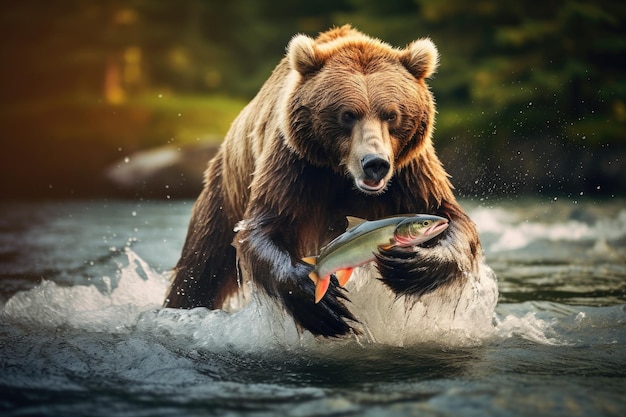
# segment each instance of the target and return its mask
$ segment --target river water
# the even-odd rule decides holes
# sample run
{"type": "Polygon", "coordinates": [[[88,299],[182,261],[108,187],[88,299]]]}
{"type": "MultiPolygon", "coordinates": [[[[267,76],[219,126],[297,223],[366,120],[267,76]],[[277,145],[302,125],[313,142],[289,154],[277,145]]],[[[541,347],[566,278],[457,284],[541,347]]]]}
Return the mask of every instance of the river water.
{"type": "Polygon", "coordinates": [[[467,323],[468,340],[448,339],[398,346],[352,340],[342,341],[319,340],[298,333],[283,320],[255,303],[236,313],[213,312],[202,309],[183,311],[160,308],[168,283],[168,272],[180,253],[193,201],[73,201],[0,203],[0,415],[5,416],[362,416],[625,416],[626,412],[626,200],[589,201],[524,199],[503,201],[462,201],[480,231],[488,262],[497,274],[500,297],[491,323],[467,323]]]}

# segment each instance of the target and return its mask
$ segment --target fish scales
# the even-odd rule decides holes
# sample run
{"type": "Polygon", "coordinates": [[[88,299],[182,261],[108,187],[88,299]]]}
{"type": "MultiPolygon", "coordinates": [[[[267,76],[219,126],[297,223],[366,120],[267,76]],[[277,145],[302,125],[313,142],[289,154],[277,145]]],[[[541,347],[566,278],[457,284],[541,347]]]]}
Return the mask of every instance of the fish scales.
{"type": "Polygon", "coordinates": [[[330,276],[335,274],[340,286],[344,286],[350,278],[353,268],[360,266],[375,259],[375,251],[381,248],[389,248],[393,246],[409,246],[422,243],[441,233],[448,225],[448,220],[438,216],[419,214],[413,215],[395,216],[372,221],[368,221],[352,217],[348,217],[349,226],[346,232],[336,238],[323,248],[319,256],[303,258],[305,262],[315,265],[315,269],[308,275],[316,285],[315,302],[319,302],[327,290],[330,282],[330,276]]]}
{"type": "Polygon", "coordinates": [[[318,274],[323,277],[343,268],[360,266],[374,259],[374,253],[379,246],[390,244],[390,239],[399,221],[394,219],[394,221],[387,221],[388,225],[363,232],[361,226],[368,225],[364,223],[358,226],[331,243],[325,247],[318,259],[318,274]]]}

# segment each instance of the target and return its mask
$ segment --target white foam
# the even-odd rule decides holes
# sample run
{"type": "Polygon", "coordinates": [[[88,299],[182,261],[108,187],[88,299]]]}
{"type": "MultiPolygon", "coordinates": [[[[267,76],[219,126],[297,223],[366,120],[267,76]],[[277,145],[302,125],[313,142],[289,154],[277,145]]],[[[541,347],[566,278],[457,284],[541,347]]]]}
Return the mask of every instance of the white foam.
{"type": "Polygon", "coordinates": [[[449,346],[464,346],[480,344],[495,337],[519,336],[542,343],[553,343],[544,333],[548,328],[539,320],[528,314],[519,318],[511,314],[496,321],[494,311],[497,298],[497,286],[492,270],[484,264],[478,276],[468,278],[467,285],[424,296],[418,303],[406,303],[403,298],[396,299],[387,288],[372,276],[374,269],[371,265],[356,269],[348,286],[351,308],[361,321],[363,334],[338,341],[314,337],[308,332],[300,333],[290,316],[270,298],[251,290],[250,304],[236,312],[214,311],[203,308],[184,310],[160,308],[169,284],[167,276],[154,271],[132,250],[126,249],[128,264],[119,269],[119,284],[114,289],[102,292],[92,285],[65,287],[47,280],[31,290],[17,293],[0,309],[1,318],[53,328],[66,327],[94,332],[127,333],[159,339],[164,343],[173,343],[180,348],[216,351],[266,351],[272,349],[327,349],[330,345],[356,341],[362,344],[378,344],[408,347],[415,344],[432,343],[449,346]]]}
{"type": "Polygon", "coordinates": [[[524,220],[520,214],[516,215],[503,208],[487,208],[481,207],[471,211],[471,215],[481,235],[494,234],[499,238],[486,249],[492,252],[497,252],[521,249],[538,240],[559,241],[579,241],[588,240],[593,241],[618,239],[626,236],[626,210],[622,210],[613,218],[601,218],[592,225],[578,220],[555,221],[556,219],[545,216],[552,222],[534,221],[524,220]]]}
{"type": "MultiPolygon", "coordinates": [[[[205,308],[198,308],[190,310],[168,309],[161,308],[169,283],[167,275],[156,272],[132,250],[126,248],[128,264],[120,268],[118,285],[114,289],[102,292],[92,285],[61,286],[51,281],[44,281],[33,289],[17,293],[0,308],[0,317],[13,321],[23,322],[51,328],[71,328],[97,332],[125,333],[134,332],[146,335],[163,336],[167,339],[178,338],[185,341],[185,347],[215,349],[262,350],[267,348],[301,346],[315,343],[312,335],[299,333],[292,319],[270,299],[252,295],[251,301],[245,308],[233,313],[220,310],[211,311],[205,308]]],[[[110,282],[109,277],[102,277],[105,281],[110,282]]]]}
{"type": "Polygon", "coordinates": [[[403,297],[397,297],[376,278],[377,274],[374,267],[370,265],[356,269],[347,287],[353,308],[362,324],[364,341],[394,346],[407,346],[424,343],[434,343],[453,346],[460,346],[480,344],[485,338],[492,337],[494,313],[498,295],[494,272],[484,263],[476,275],[468,274],[466,284],[459,286],[452,286],[424,295],[417,301],[403,297]]]}
{"type": "Polygon", "coordinates": [[[264,351],[278,348],[287,349],[309,346],[313,346],[317,343],[309,332],[301,334],[292,319],[275,305],[272,300],[267,299],[262,302],[256,296],[245,308],[235,312],[226,312],[222,310],[209,310],[205,308],[198,308],[189,310],[171,309],[155,309],[142,313],[137,323],[137,330],[145,334],[160,335],[164,340],[173,339],[184,340],[186,348],[203,349],[215,352],[224,351],[253,352],[264,351]]]}
{"type": "Polygon", "coordinates": [[[520,337],[538,344],[549,345],[562,345],[564,342],[555,337],[549,336],[554,333],[553,328],[553,323],[547,321],[536,317],[535,312],[528,312],[521,317],[516,316],[512,314],[508,314],[502,318],[496,318],[495,335],[497,338],[504,339],[515,337],[520,337]]]}
{"type": "MultiPolygon", "coordinates": [[[[93,285],[86,286],[80,285],[69,287],[61,286],[51,281],[44,281],[33,289],[17,293],[7,301],[0,311],[0,315],[9,319],[29,322],[49,327],[61,327],[65,326],[93,331],[126,332],[133,326],[139,314],[146,309],[161,306],[169,282],[165,276],[154,271],[136,254],[132,250],[126,249],[128,264],[119,271],[119,282],[116,288],[105,293],[101,292],[93,285]]],[[[107,276],[103,279],[111,281],[107,276]]]]}

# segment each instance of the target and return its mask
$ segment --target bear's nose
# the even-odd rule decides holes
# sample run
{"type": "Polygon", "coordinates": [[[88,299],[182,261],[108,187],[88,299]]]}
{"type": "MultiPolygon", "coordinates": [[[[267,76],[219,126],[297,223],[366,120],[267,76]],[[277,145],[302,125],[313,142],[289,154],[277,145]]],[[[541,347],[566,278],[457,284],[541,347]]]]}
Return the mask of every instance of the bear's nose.
{"type": "Polygon", "coordinates": [[[365,177],[369,180],[377,182],[386,176],[389,170],[390,166],[389,162],[381,157],[374,154],[367,154],[362,158],[361,162],[365,177]]]}

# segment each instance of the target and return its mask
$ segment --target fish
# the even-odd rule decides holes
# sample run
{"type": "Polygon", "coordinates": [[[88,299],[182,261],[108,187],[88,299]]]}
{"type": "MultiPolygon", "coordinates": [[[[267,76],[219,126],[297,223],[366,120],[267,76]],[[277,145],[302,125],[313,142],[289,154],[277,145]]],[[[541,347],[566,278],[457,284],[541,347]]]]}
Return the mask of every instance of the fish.
{"type": "Polygon", "coordinates": [[[353,269],[374,260],[374,254],[379,248],[388,249],[396,246],[401,247],[413,246],[426,242],[443,232],[448,226],[448,220],[439,216],[424,214],[413,214],[388,217],[371,221],[355,217],[347,216],[348,224],[347,230],[322,248],[319,255],[306,257],[301,260],[315,267],[308,276],[315,283],[315,304],[321,300],[329,287],[331,274],[335,276],[340,286],[344,287],[351,277],[353,269]]]}

